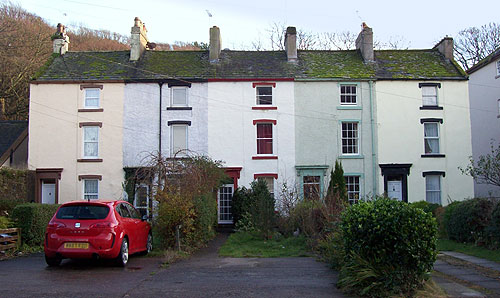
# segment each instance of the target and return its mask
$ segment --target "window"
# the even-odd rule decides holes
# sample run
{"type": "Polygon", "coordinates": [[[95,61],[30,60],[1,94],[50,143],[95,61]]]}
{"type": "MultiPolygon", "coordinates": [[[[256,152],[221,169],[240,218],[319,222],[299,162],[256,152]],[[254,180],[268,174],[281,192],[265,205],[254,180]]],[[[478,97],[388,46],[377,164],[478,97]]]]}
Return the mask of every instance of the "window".
{"type": "Polygon", "coordinates": [[[183,155],[186,153],[187,147],[188,126],[186,125],[172,125],[171,128],[172,137],[171,138],[171,145],[172,155],[174,156],[179,155],[183,155]]]}
{"type": "Polygon", "coordinates": [[[500,76],[500,61],[499,59],[496,63],[497,75],[498,76],[500,76]]]}
{"type": "Polygon", "coordinates": [[[355,85],[341,85],[340,88],[340,103],[343,105],[356,105],[357,103],[357,86],[355,85]]]}
{"type": "Polygon", "coordinates": [[[94,158],[98,157],[99,151],[98,153],[99,141],[99,127],[97,126],[84,126],[83,129],[83,157],[86,158],[94,158]]]}
{"type": "Polygon", "coordinates": [[[423,106],[436,106],[438,105],[437,100],[437,86],[422,86],[422,101],[423,106]]]}
{"type": "Polygon", "coordinates": [[[188,88],[186,87],[171,87],[171,105],[174,106],[188,106],[187,93],[188,88]]]}
{"type": "Polygon", "coordinates": [[[426,183],[426,200],[427,202],[432,203],[441,204],[441,190],[440,179],[440,175],[427,175],[426,177],[425,175],[426,183]]]}
{"type": "Polygon", "coordinates": [[[256,124],[257,128],[257,154],[273,154],[273,124],[269,123],[258,123],[256,124]]]}
{"type": "Polygon", "coordinates": [[[86,90],[85,88],[85,93],[84,108],[98,108],[100,104],[99,99],[100,101],[100,89],[96,88],[87,88],[86,90]]]}
{"type": "Polygon", "coordinates": [[[424,140],[425,154],[437,154],[440,152],[439,149],[439,130],[438,123],[424,123],[424,140]]]}
{"type": "Polygon", "coordinates": [[[258,179],[264,180],[266,182],[268,190],[269,190],[270,194],[274,197],[274,177],[258,177],[258,179]]]}
{"type": "Polygon", "coordinates": [[[360,197],[360,177],[358,176],[345,176],[346,188],[347,190],[348,200],[350,204],[354,204],[358,202],[360,197]]]}
{"type": "Polygon", "coordinates": [[[257,87],[256,88],[256,93],[257,105],[272,105],[272,87],[270,86],[259,86],[257,87]]]}
{"type": "Polygon", "coordinates": [[[498,110],[498,117],[500,117],[500,99],[497,100],[498,110]]]}
{"type": "Polygon", "coordinates": [[[83,182],[83,190],[84,198],[85,200],[98,199],[98,179],[84,179],[83,182]]]}
{"type": "Polygon", "coordinates": [[[136,187],[134,202],[134,205],[136,209],[140,212],[142,216],[146,215],[149,219],[149,189],[148,185],[144,184],[141,184],[136,187]]]}
{"type": "Polygon", "coordinates": [[[304,176],[303,179],[303,189],[304,199],[317,200],[321,197],[320,189],[320,185],[321,177],[319,176],[304,176]]]}
{"type": "Polygon", "coordinates": [[[342,122],[341,127],[342,125],[342,154],[359,154],[359,150],[358,127],[358,122],[342,122]]]}

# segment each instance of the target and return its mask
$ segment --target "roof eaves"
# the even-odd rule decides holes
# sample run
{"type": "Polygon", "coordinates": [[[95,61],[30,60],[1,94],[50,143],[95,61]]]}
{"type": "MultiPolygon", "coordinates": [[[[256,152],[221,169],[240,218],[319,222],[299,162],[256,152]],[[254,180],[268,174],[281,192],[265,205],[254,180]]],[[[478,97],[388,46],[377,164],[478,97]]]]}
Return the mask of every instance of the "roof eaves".
{"type": "Polygon", "coordinates": [[[482,68],[495,60],[500,57],[500,47],[499,47],[489,55],[481,60],[466,71],[469,75],[478,70],[482,68]]]}

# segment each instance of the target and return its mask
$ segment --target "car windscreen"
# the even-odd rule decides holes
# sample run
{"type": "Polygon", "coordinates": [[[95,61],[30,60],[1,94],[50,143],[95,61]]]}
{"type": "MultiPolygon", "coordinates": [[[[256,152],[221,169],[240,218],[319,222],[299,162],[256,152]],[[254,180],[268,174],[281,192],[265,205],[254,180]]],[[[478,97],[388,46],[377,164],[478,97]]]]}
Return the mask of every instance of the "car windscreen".
{"type": "Polygon", "coordinates": [[[56,215],[56,219],[77,219],[81,220],[90,219],[102,219],[106,218],[109,212],[109,206],[89,205],[69,205],[67,206],[62,206],[58,211],[56,215]]]}

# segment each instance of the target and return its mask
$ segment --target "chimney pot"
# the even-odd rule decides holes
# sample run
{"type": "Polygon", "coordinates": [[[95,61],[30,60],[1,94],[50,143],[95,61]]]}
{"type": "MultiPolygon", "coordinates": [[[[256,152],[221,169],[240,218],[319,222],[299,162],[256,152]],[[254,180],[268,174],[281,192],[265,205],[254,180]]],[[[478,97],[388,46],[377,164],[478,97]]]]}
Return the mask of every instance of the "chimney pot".
{"type": "Polygon", "coordinates": [[[145,25],[137,16],[134,20],[134,25],[131,29],[130,48],[130,61],[135,61],[139,60],[143,53],[148,47],[147,46],[148,43],[147,32],[145,25]]]}
{"type": "Polygon", "coordinates": [[[219,60],[221,51],[221,40],[220,31],[219,27],[215,26],[213,26],[209,31],[209,35],[210,39],[209,42],[209,58],[210,62],[216,62],[219,60]]]}
{"type": "Polygon", "coordinates": [[[287,27],[285,35],[285,39],[284,44],[288,62],[292,62],[293,63],[297,62],[298,58],[296,39],[296,28],[294,27],[287,27]]]}
{"type": "Polygon", "coordinates": [[[373,36],[373,33],[372,28],[368,27],[367,23],[362,22],[362,29],[357,38],[355,44],[356,42],[356,49],[359,50],[363,58],[364,62],[374,62],[373,36]]]}

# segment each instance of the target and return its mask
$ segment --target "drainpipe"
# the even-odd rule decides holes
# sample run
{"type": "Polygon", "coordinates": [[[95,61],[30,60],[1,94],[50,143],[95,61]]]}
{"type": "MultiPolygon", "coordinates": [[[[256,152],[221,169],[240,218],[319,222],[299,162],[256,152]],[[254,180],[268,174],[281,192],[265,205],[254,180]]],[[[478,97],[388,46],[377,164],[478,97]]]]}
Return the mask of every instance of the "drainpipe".
{"type": "Polygon", "coordinates": [[[376,150],[374,126],[375,126],[374,114],[373,97],[373,81],[369,80],[369,89],[370,111],[371,130],[371,134],[372,164],[372,180],[373,196],[377,195],[377,179],[376,172],[377,174],[376,167],[376,150]]]}
{"type": "Polygon", "coordinates": [[[161,82],[158,82],[159,88],[159,138],[158,149],[159,147],[158,157],[161,158],[162,156],[162,113],[162,85],[165,83],[161,82]]]}

